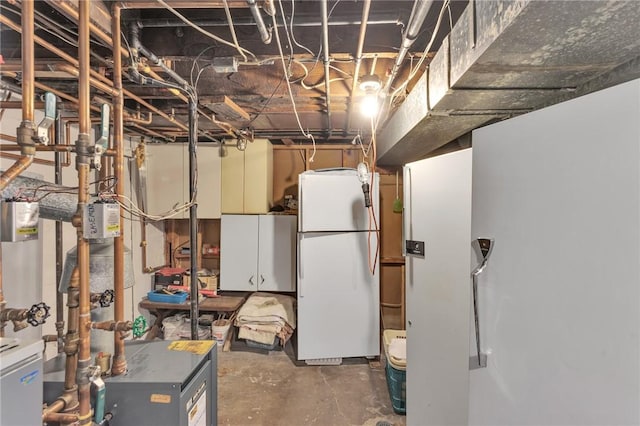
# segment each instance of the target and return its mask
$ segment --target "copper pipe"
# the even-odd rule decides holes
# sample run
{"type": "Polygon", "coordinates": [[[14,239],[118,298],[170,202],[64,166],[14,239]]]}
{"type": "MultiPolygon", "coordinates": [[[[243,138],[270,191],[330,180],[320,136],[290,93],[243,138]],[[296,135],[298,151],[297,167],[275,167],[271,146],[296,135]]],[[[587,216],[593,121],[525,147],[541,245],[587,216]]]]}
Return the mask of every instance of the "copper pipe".
{"type": "Polygon", "coordinates": [[[66,391],[52,403],[43,409],[43,422],[45,417],[53,413],[57,413],[61,411],[67,407],[74,407],[77,411],[77,402],[74,398],[69,392],[66,391]]]}
{"type": "Polygon", "coordinates": [[[3,134],[5,133],[0,133],[0,139],[12,142],[17,142],[17,137],[11,135],[3,134]]]}
{"type": "MultiPolygon", "coordinates": [[[[2,246],[0,243],[0,317],[2,313],[6,304],[3,293],[2,280],[2,246]]],[[[0,322],[0,337],[4,337],[4,328],[5,324],[4,322],[0,322]]]]}
{"type": "Polygon", "coordinates": [[[66,424],[75,424],[79,419],[79,415],[70,413],[61,413],[54,412],[43,415],[43,422],[51,422],[61,424],[61,425],[66,424]]]}
{"type": "MultiPolygon", "coordinates": [[[[47,4],[48,3],[63,14],[68,16],[77,22],[79,18],[79,13],[71,5],[65,1],[57,0],[47,0],[47,4]]],[[[89,24],[91,33],[92,33],[98,38],[103,41],[108,45],[112,45],[113,41],[112,37],[97,26],[92,23],[89,24]]],[[[122,49],[121,54],[128,58],[129,56],[128,51],[122,49]]]]}
{"type": "MultiPolygon", "coordinates": [[[[21,158],[22,156],[17,154],[13,154],[4,152],[0,152],[0,158],[4,158],[16,160],[21,158]]],[[[50,160],[47,160],[38,158],[34,158],[33,160],[33,164],[40,164],[49,166],[53,166],[54,162],[50,160]]]]}
{"type": "MultiPolygon", "coordinates": [[[[104,321],[102,322],[95,322],[91,325],[93,329],[103,330],[108,331],[114,331],[125,332],[131,330],[133,325],[131,321],[104,321]]],[[[114,335],[118,335],[121,333],[117,333],[114,335]]]]}
{"type": "MultiPolygon", "coordinates": [[[[123,119],[124,101],[122,87],[122,50],[120,34],[121,30],[121,9],[117,2],[112,6],[112,33],[119,36],[114,38],[113,47],[114,68],[113,75],[113,85],[115,93],[113,97],[113,141],[116,152],[113,163],[114,174],[116,178],[116,196],[124,195],[125,191],[124,184],[124,134],[123,119]]],[[[124,323],[124,210],[120,207],[120,235],[114,239],[114,319],[116,324],[124,323]]],[[[115,376],[124,374],[127,369],[124,345],[124,339],[121,333],[114,333],[114,355],[111,368],[111,374],[115,376]]]]}
{"type": "Polygon", "coordinates": [[[22,28],[22,76],[23,80],[22,89],[22,120],[28,122],[34,123],[34,100],[35,94],[33,84],[35,80],[35,73],[33,66],[35,62],[34,33],[35,29],[34,12],[34,0],[26,0],[22,2],[21,24],[22,28]]]}
{"type": "MultiPolygon", "coordinates": [[[[35,147],[36,151],[51,152],[66,152],[73,151],[75,147],[63,145],[39,145],[35,147]]],[[[5,151],[18,151],[22,148],[18,145],[14,144],[0,144],[0,150],[5,151]]]]}
{"type": "MultiPolygon", "coordinates": [[[[64,321],[64,306],[63,293],[56,287],[56,338],[58,353],[63,353],[64,331],[65,322],[64,321]]],[[[56,270],[56,284],[60,282],[62,276],[64,259],[63,252],[63,222],[58,219],[55,223],[55,248],[56,270]]],[[[62,109],[60,105],[57,105],[53,137],[55,145],[61,146],[63,138],[62,109]]],[[[58,185],[62,185],[62,175],[64,164],[62,153],[54,153],[54,183],[58,185]]],[[[70,155],[67,153],[67,161],[70,155]]]]}
{"type": "Polygon", "coordinates": [[[145,118],[141,118],[139,112],[137,116],[127,113],[128,114],[123,114],[124,121],[127,123],[136,124],[141,124],[148,125],[152,123],[153,119],[153,114],[148,112],[148,116],[145,120],[145,118]]]}
{"type": "MultiPolygon", "coordinates": [[[[36,36],[32,36],[32,40],[52,53],[68,62],[69,63],[77,67],[79,66],[79,61],[40,37],[36,36]]],[[[17,32],[22,33],[24,26],[21,28],[5,16],[0,15],[0,22],[10,28],[17,32]]],[[[105,82],[109,82],[109,79],[93,70],[91,70],[91,75],[96,78],[105,82]]],[[[35,66],[32,70],[35,71],[35,66]]]]}
{"type": "Polygon", "coordinates": [[[0,191],[4,190],[9,183],[25,170],[33,163],[34,157],[29,155],[30,156],[22,156],[10,167],[5,171],[4,171],[0,177],[0,191]]]}
{"type": "Polygon", "coordinates": [[[11,181],[30,166],[33,162],[35,151],[33,150],[35,143],[32,138],[35,132],[34,125],[34,99],[35,93],[34,89],[35,73],[33,68],[35,61],[33,37],[35,27],[34,16],[34,0],[25,0],[22,4],[21,24],[24,31],[21,37],[21,43],[22,83],[22,121],[17,130],[17,141],[21,149],[22,156],[11,166],[0,175],[0,191],[4,190],[11,181]]]}
{"type": "MultiPolygon", "coordinates": [[[[62,99],[66,99],[75,105],[78,105],[79,103],[78,99],[71,96],[63,92],[57,90],[51,87],[35,81],[35,87],[45,91],[48,91],[52,93],[62,99]]],[[[0,73],[3,75],[6,75],[13,78],[17,78],[17,74],[15,72],[7,71],[2,70],[0,73]]],[[[97,107],[92,107],[92,109],[98,112],[101,110],[97,107]]]]}
{"type": "MultiPolygon", "coordinates": [[[[3,109],[18,109],[22,108],[22,101],[0,101],[0,108],[3,109]]],[[[39,102],[39,101],[34,103],[34,107],[39,109],[43,109],[44,107],[44,102],[39,102]]]]}
{"type": "MultiPolygon", "coordinates": [[[[53,405],[49,407],[50,411],[60,411],[64,408],[67,411],[77,410],[78,406],[78,397],[77,392],[76,377],[78,354],[78,343],[79,337],[78,333],[79,315],[79,270],[77,265],[72,272],[67,292],[68,324],[64,343],[65,361],[65,370],[64,395],[67,395],[67,399],[62,399],[62,407],[56,410],[53,405]]],[[[60,399],[53,404],[59,405],[60,399]]]]}
{"type": "Polygon", "coordinates": [[[78,174],[78,211],[73,221],[73,225],[77,228],[77,261],[79,272],[79,337],[78,370],[76,379],[78,387],[79,413],[78,422],[80,426],[91,424],[91,411],[89,369],[91,364],[90,341],[90,326],[91,322],[90,313],[89,257],[90,251],[88,241],[83,238],[83,219],[81,213],[88,201],[89,195],[89,135],[91,130],[90,111],[90,35],[89,27],[90,17],[90,2],[86,0],[78,1],[79,14],[78,36],[79,76],[78,96],[79,102],[79,134],[76,143],[76,167],[78,174]]]}

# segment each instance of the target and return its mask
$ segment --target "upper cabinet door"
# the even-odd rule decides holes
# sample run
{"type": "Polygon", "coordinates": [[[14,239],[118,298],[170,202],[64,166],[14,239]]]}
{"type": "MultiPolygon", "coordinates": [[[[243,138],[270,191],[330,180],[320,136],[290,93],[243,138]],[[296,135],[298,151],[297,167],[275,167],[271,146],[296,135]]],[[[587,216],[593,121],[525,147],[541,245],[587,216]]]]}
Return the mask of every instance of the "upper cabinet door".
{"type": "MultiPolygon", "coordinates": [[[[146,146],[146,176],[147,212],[157,215],[165,213],[190,201],[189,180],[189,159],[188,144],[151,144],[146,146]]],[[[201,146],[197,150],[197,169],[198,175],[197,184],[198,218],[220,218],[220,187],[221,167],[218,147],[201,146]]],[[[172,218],[189,218],[189,213],[188,209],[172,218]]]]}
{"type": "Polygon", "coordinates": [[[258,258],[258,215],[222,215],[221,224],[221,249],[220,286],[221,290],[254,291],[258,290],[259,277],[257,272],[258,258]]]}
{"type": "MultiPolygon", "coordinates": [[[[221,214],[221,159],[219,155],[219,148],[212,146],[198,146],[197,151],[198,191],[197,189],[198,215],[199,218],[220,218],[221,214]]],[[[188,181],[189,177],[188,156],[188,150],[185,154],[186,161],[185,164],[187,186],[185,200],[189,200],[189,194],[188,181]]],[[[184,217],[188,217],[188,213],[184,217]]]]}
{"type": "Polygon", "coordinates": [[[184,148],[182,144],[150,144],[145,147],[146,181],[146,188],[147,202],[146,211],[151,214],[158,215],[169,211],[175,207],[184,203],[184,193],[185,185],[183,163],[184,148]]]}
{"type": "Polygon", "coordinates": [[[280,215],[259,215],[259,238],[258,273],[259,291],[280,291],[284,292],[295,291],[294,281],[295,261],[295,251],[296,217],[280,215]]]}
{"type": "Polygon", "coordinates": [[[240,214],[244,212],[244,152],[237,150],[234,146],[227,147],[227,154],[222,160],[222,174],[221,178],[222,184],[222,213],[240,214]]]}
{"type": "Polygon", "coordinates": [[[272,199],[273,175],[272,168],[273,160],[272,146],[269,140],[263,139],[256,139],[253,143],[249,143],[244,153],[244,167],[245,171],[244,176],[244,213],[256,214],[269,212],[271,199],[272,199]]]}

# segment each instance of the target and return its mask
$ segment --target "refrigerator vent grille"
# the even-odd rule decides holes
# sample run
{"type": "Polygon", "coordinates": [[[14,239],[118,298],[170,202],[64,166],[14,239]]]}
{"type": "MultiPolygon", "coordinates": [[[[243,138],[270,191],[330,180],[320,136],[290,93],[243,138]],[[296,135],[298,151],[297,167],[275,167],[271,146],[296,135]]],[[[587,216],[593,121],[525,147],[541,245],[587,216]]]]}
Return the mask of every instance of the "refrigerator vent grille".
{"type": "Polygon", "coordinates": [[[304,361],[308,365],[316,366],[331,365],[340,365],[342,364],[342,360],[341,356],[336,358],[327,358],[309,359],[304,361]]]}

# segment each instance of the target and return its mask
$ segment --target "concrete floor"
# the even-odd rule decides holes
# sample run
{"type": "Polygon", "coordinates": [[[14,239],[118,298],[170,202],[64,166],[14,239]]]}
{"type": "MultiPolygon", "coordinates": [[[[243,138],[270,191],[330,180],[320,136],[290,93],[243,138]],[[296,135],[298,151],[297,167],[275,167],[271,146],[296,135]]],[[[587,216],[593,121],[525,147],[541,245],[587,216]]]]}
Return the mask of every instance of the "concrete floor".
{"type": "Polygon", "coordinates": [[[272,351],[267,354],[236,351],[218,353],[218,425],[311,425],[334,426],[343,425],[390,425],[399,426],[405,424],[405,418],[393,413],[386,383],[384,365],[371,366],[363,358],[355,363],[349,360],[340,366],[296,366],[287,353],[280,351],[272,351]]]}

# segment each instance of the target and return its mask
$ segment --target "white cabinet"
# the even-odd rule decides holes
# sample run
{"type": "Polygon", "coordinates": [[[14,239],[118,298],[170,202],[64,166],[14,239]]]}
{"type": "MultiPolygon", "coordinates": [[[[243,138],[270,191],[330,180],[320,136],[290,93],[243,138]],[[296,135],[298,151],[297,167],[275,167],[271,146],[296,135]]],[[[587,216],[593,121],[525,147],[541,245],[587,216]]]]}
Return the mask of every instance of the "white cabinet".
{"type": "MultiPolygon", "coordinates": [[[[189,187],[189,153],[187,144],[151,144],[146,146],[146,178],[147,212],[154,214],[161,214],[189,201],[190,196],[189,187]]],[[[220,218],[221,206],[221,164],[218,147],[198,145],[197,150],[197,165],[198,177],[197,186],[198,218],[220,218]]],[[[190,211],[186,210],[172,218],[188,218],[190,211]]]]}
{"type": "Polygon", "coordinates": [[[226,156],[222,160],[222,213],[237,214],[260,214],[269,212],[272,197],[273,177],[273,168],[272,161],[273,157],[272,146],[269,140],[257,138],[254,142],[248,143],[244,151],[239,151],[232,142],[228,147],[226,156]]]}
{"type": "Polygon", "coordinates": [[[221,290],[295,292],[295,254],[296,216],[288,215],[225,215],[221,218],[221,251],[220,284],[221,290]]]}

